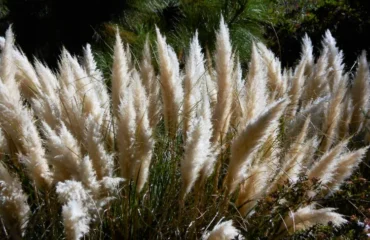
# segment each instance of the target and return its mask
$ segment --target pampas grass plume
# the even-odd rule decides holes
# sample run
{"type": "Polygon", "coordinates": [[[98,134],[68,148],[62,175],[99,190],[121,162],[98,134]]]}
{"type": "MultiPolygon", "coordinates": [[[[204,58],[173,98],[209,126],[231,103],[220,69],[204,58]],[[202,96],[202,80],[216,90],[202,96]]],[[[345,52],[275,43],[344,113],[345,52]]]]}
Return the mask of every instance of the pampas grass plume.
{"type": "Polygon", "coordinates": [[[239,239],[245,239],[240,236],[240,232],[233,225],[232,219],[228,221],[222,222],[217,224],[213,229],[213,230],[208,233],[203,234],[202,239],[205,240],[230,240],[238,238],[239,239]]]}
{"type": "Polygon", "coordinates": [[[311,179],[315,178],[320,180],[322,184],[325,184],[331,181],[333,174],[333,170],[336,168],[337,162],[336,160],[346,147],[348,143],[348,139],[345,139],[337,144],[334,148],[327,152],[316,162],[314,164],[308,172],[308,178],[311,179]]]}
{"type": "Polygon", "coordinates": [[[30,208],[27,202],[27,195],[23,192],[21,182],[16,178],[10,175],[8,171],[0,161],[0,216],[9,230],[11,235],[16,239],[24,235],[26,226],[28,222],[29,217],[31,213],[30,208]]]}
{"type": "Polygon", "coordinates": [[[0,124],[2,128],[7,134],[15,145],[17,152],[23,156],[24,163],[28,171],[29,176],[33,179],[38,187],[42,187],[49,186],[51,182],[51,173],[47,162],[45,158],[45,151],[42,146],[42,142],[33,120],[32,113],[23,106],[21,102],[18,102],[10,95],[12,92],[8,90],[7,86],[0,81],[0,124]]]}
{"type": "Polygon", "coordinates": [[[204,79],[201,78],[205,71],[203,63],[203,57],[200,46],[198,40],[198,33],[196,32],[195,36],[194,36],[190,45],[189,55],[188,55],[186,63],[186,73],[184,81],[184,92],[183,119],[183,129],[184,139],[186,140],[187,133],[191,123],[195,116],[198,104],[201,99],[200,81],[204,79]]]}
{"type": "Polygon", "coordinates": [[[138,73],[135,73],[133,81],[134,105],[136,113],[136,131],[135,135],[136,137],[135,141],[134,154],[133,152],[134,161],[131,167],[131,172],[132,178],[136,181],[137,187],[137,192],[140,192],[143,188],[147,180],[149,172],[149,168],[154,148],[154,141],[152,137],[153,129],[150,127],[149,116],[148,117],[149,104],[145,89],[141,82],[140,78],[138,73]]]}
{"type": "Polygon", "coordinates": [[[280,233],[286,231],[292,233],[298,231],[307,229],[312,226],[316,224],[320,224],[327,225],[330,221],[335,227],[339,227],[347,222],[342,215],[337,213],[333,212],[334,208],[329,208],[315,209],[315,205],[310,205],[299,209],[295,212],[290,214],[290,216],[286,217],[279,230],[280,233]]]}
{"type": "Polygon", "coordinates": [[[175,138],[177,130],[179,126],[179,114],[182,106],[183,98],[183,93],[182,84],[180,80],[179,65],[176,55],[173,49],[168,45],[167,45],[165,37],[162,36],[158,28],[156,28],[157,40],[158,53],[159,57],[160,73],[161,92],[163,103],[163,114],[167,133],[170,138],[175,138]]]}
{"type": "Polygon", "coordinates": [[[362,128],[365,119],[365,115],[364,111],[367,111],[369,107],[369,100],[368,96],[370,95],[369,76],[369,66],[366,57],[366,53],[364,50],[358,60],[358,65],[355,79],[354,79],[352,88],[351,90],[351,94],[353,106],[353,112],[351,122],[351,129],[353,133],[358,133],[362,128]]]}
{"type": "Polygon", "coordinates": [[[261,56],[258,54],[257,47],[254,43],[252,46],[251,60],[249,66],[249,70],[246,82],[245,89],[246,92],[245,115],[243,119],[240,123],[240,130],[244,130],[242,128],[254,118],[263,112],[267,104],[267,91],[266,87],[267,87],[266,79],[267,78],[263,77],[262,64],[261,56]]]}
{"type": "Polygon", "coordinates": [[[210,116],[209,104],[206,96],[203,102],[202,107],[198,112],[200,116],[192,120],[192,124],[189,129],[185,145],[185,150],[184,157],[181,162],[181,176],[183,184],[181,194],[181,198],[184,198],[188,194],[198,178],[201,173],[202,179],[201,183],[210,175],[213,170],[214,160],[215,160],[212,156],[211,140],[212,132],[212,128],[210,116]]]}
{"type": "Polygon", "coordinates": [[[129,72],[128,61],[118,29],[117,28],[116,36],[116,40],[114,48],[113,64],[112,69],[112,106],[114,114],[116,115],[120,105],[120,101],[123,95],[124,91],[129,83],[129,76],[130,76],[129,72]]]}
{"type": "Polygon", "coordinates": [[[224,139],[228,131],[230,119],[231,118],[232,94],[233,87],[232,84],[232,77],[233,65],[232,50],[229,33],[229,30],[224,21],[223,17],[221,17],[220,26],[219,30],[216,35],[216,61],[217,83],[218,86],[217,99],[213,116],[213,121],[214,131],[212,141],[214,143],[218,142],[220,139],[224,139]]]}
{"type": "Polygon", "coordinates": [[[332,192],[336,192],[334,191],[338,190],[341,185],[346,179],[350,177],[354,170],[364,158],[366,153],[369,148],[370,147],[364,147],[366,148],[361,148],[355,151],[350,152],[345,154],[339,159],[338,158],[337,167],[333,174],[332,180],[328,184],[328,189],[332,192]]]}
{"type": "Polygon", "coordinates": [[[231,193],[235,190],[236,186],[243,180],[243,171],[247,166],[250,162],[254,152],[258,149],[274,128],[276,128],[280,117],[287,104],[286,100],[283,99],[278,101],[271,105],[268,109],[252,122],[246,126],[246,128],[240,134],[233,142],[231,148],[231,156],[227,174],[225,181],[228,192],[231,193]]]}
{"type": "Polygon", "coordinates": [[[161,114],[162,106],[160,99],[161,99],[159,82],[156,75],[152,62],[152,58],[150,50],[149,39],[147,38],[144,46],[140,68],[140,72],[142,81],[145,88],[149,103],[148,116],[150,123],[150,127],[155,127],[158,123],[161,118],[161,114]]]}

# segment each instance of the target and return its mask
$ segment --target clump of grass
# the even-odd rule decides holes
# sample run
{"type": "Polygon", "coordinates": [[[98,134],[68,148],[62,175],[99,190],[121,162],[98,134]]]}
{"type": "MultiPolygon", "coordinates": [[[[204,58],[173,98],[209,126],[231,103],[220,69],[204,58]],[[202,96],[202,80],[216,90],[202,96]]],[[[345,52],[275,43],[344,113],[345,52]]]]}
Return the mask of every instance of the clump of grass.
{"type": "Polygon", "coordinates": [[[216,36],[215,69],[210,56],[205,61],[196,33],[192,41],[184,70],[180,68],[176,54],[157,28],[158,70],[156,73],[149,43],[145,44],[140,64],[134,61],[129,49],[116,34],[111,79],[106,80],[98,68],[89,45],[84,49],[84,56],[80,60],[64,49],[60,58],[58,72],[54,72],[37,60],[33,64],[14,46],[12,30],[8,30],[5,40],[1,41],[0,84],[0,217],[2,228],[0,236],[5,239],[65,238],[70,239],[160,239],[164,238],[207,239],[279,239],[302,234],[304,230],[320,232],[320,227],[338,230],[352,220],[327,203],[340,192],[341,186],[352,174],[367,153],[366,139],[369,83],[369,67],[364,53],[359,59],[359,64],[353,82],[343,70],[342,55],[329,31],[325,34],[321,53],[316,62],[312,52],[312,44],[307,35],[303,40],[301,58],[295,69],[283,69],[279,60],[261,43],[253,43],[251,62],[247,73],[243,72],[231,43],[227,26],[222,19],[216,36]]]}

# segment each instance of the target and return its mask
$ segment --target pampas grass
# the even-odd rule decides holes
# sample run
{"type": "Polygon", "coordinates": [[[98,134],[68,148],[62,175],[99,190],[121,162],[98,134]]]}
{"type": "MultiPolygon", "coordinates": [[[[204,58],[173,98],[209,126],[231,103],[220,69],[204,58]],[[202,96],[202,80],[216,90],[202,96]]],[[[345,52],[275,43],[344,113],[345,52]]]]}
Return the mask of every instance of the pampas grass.
{"type": "Polygon", "coordinates": [[[58,70],[54,71],[37,59],[30,61],[14,44],[14,37],[10,27],[4,39],[0,38],[0,206],[1,238],[6,239],[34,238],[42,236],[48,239],[159,239],[256,239],[260,238],[279,239],[320,224],[338,228],[350,220],[343,214],[343,209],[335,210],[329,206],[342,189],[365,158],[368,148],[364,141],[369,123],[367,116],[369,105],[369,67],[364,52],[360,57],[355,77],[345,70],[342,53],[329,31],[325,33],[319,58],[313,55],[313,45],[307,35],[303,38],[301,55],[297,65],[289,70],[282,66],[279,59],[262,43],[252,43],[250,66],[245,70],[231,44],[228,26],[222,17],[216,35],[216,50],[213,56],[202,48],[195,33],[184,61],[171,47],[157,28],[153,54],[149,39],[145,43],[140,62],[135,62],[129,45],[122,40],[118,29],[114,49],[111,79],[105,79],[96,62],[90,44],[83,49],[83,58],[78,58],[63,48],[59,61],[58,70]]]}
{"type": "Polygon", "coordinates": [[[157,43],[159,59],[160,71],[160,77],[161,91],[163,106],[163,114],[166,130],[168,134],[171,138],[175,137],[178,129],[180,120],[179,118],[183,100],[183,92],[182,83],[180,78],[179,65],[178,60],[176,54],[172,48],[166,43],[166,39],[160,33],[159,29],[157,27],[156,31],[157,37],[157,43]]]}
{"type": "Polygon", "coordinates": [[[280,228],[280,231],[284,231],[293,232],[298,231],[309,228],[311,226],[318,223],[325,224],[331,222],[334,226],[338,227],[347,222],[340,214],[333,212],[334,208],[327,208],[315,209],[315,205],[311,205],[306,207],[298,209],[296,212],[290,214],[290,216],[286,218],[280,228]]]}
{"type": "Polygon", "coordinates": [[[246,124],[261,113],[267,104],[267,98],[266,94],[267,88],[266,78],[263,77],[262,62],[261,58],[258,52],[255,44],[252,45],[251,61],[249,66],[249,70],[246,83],[245,92],[246,90],[245,97],[246,95],[245,110],[244,117],[240,124],[241,128],[245,127],[246,124]]]}
{"type": "Polygon", "coordinates": [[[248,165],[250,165],[254,154],[266,139],[273,129],[277,127],[277,121],[281,115],[287,104],[285,100],[280,100],[270,106],[261,116],[257,118],[247,126],[241,134],[236,138],[232,144],[231,149],[231,156],[227,176],[225,180],[226,186],[228,190],[228,194],[234,192],[237,186],[243,179],[243,173],[248,165]]]}
{"type": "Polygon", "coordinates": [[[0,162],[0,215],[8,229],[10,229],[10,233],[11,237],[15,239],[19,238],[24,235],[24,233],[29,217],[31,213],[30,208],[27,202],[27,195],[23,192],[21,184],[19,179],[12,177],[6,168],[0,162]]]}
{"type": "MultiPolygon", "coordinates": [[[[0,123],[3,130],[7,135],[8,145],[10,141],[15,147],[16,154],[19,154],[19,159],[23,160],[23,164],[27,167],[29,176],[34,180],[37,186],[41,188],[49,186],[52,179],[48,164],[45,158],[45,150],[42,146],[42,141],[34,123],[34,120],[31,112],[23,106],[21,102],[18,100],[19,96],[8,95],[12,93],[7,86],[0,81],[0,113],[1,111],[0,123]]],[[[12,158],[18,158],[15,154],[12,158]]]]}
{"type": "Polygon", "coordinates": [[[112,71],[112,106],[114,114],[117,115],[118,109],[120,105],[120,101],[129,82],[130,77],[129,72],[128,61],[125,50],[124,50],[122,41],[117,29],[116,38],[116,42],[114,47],[114,51],[112,71]]]}
{"type": "Polygon", "coordinates": [[[360,131],[364,123],[365,116],[367,112],[369,101],[367,96],[370,94],[369,79],[369,70],[368,63],[366,57],[366,52],[363,52],[358,60],[358,67],[356,72],[356,76],[353,82],[353,86],[351,92],[352,99],[353,109],[351,124],[352,131],[356,133],[360,131]]]}
{"type": "Polygon", "coordinates": [[[161,113],[162,105],[160,99],[161,99],[160,92],[160,84],[155,72],[154,68],[152,64],[152,57],[148,38],[146,40],[142,54],[142,58],[140,66],[140,71],[142,82],[147,94],[149,103],[148,116],[150,123],[150,125],[152,128],[156,126],[161,118],[161,113]]]}
{"type": "Polygon", "coordinates": [[[234,227],[232,221],[230,220],[231,221],[227,221],[219,223],[213,228],[213,230],[203,235],[202,239],[207,240],[218,240],[220,239],[229,240],[237,238],[239,239],[243,239],[244,238],[240,238],[240,234],[238,230],[234,227]]]}
{"type": "Polygon", "coordinates": [[[231,45],[230,40],[229,31],[224,21],[223,17],[221,17],[220,28],[217,33],[216,40],[217,45],[215,58],[216,58],[217,85],[218,89],[217,96],[217,100],[213,116],[213,121],[214,131],[213,135],[212,140],[215,143],[222,139],[224,140],[229,128],[229,124],[231,116],[232,96],[232,79],[231,79],[233,67],[233,58],[231,45]]]}

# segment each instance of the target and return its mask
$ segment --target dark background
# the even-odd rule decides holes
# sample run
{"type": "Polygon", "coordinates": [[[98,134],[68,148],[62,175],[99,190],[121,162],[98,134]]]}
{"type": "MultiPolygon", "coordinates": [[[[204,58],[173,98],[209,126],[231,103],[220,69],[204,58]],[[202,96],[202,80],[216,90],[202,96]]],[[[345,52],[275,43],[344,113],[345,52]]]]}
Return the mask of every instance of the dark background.
{"type": "Polygon", "coordinates": [[[306,32],[314,42],[316,57],[319,53],[321,40],[326,29],[330,29],[338,44],[344,53],[347,70],[353,65],[362,50],[370,51],[370,0],[237,0],[233,1],[221,0],[166,0],[162,1],[154,0],[145,1],[141,0],[0,0],[0,36],[4,34],[9,25],[13,23],[13,28],[16,35],[16,42],[29,57],[35,56],[55,67],[62,45],[75,54],[79,54],[83,46],[88,42],[93,44],[96,49],[108,52],[102,45],[101,36],[111,36],[116,23],[120,24],[121,36],[124,41],[130,43],[135,54],[139,52],[148,32],[152,33],[156,24],[167,37],[170,44],[173,45],[181,60],[184,50],[195,29],[199,29],[199,37],[203,47],[213,49],[214,30],[218,28],[219,16],[222,13],[230,27],[233,44],[245,66],[249,57],[249,51],[252,40],[264,41],[282,61],[284,66],[293,66],[299,57],[301,39],[306,32]],[[251,14],[260,12],[259,16],[251,14]]]}
{"type": "Polygon", "coordinates": [[[96,27],[104,21],[108,21],[118,14],[125,7],[125,0],[28,0],[8,0],[2,4],[8,8],[8,14],[0,20],[0,34],[2,36],[11,23],[16,37],[16,42],[29,57],[33,55],[44,60],[50,64],[55,65],[57,57],[62,46],[64,46],[73,53],[79,53],[83,45],[88,42],[92,42],[96,27]]]}

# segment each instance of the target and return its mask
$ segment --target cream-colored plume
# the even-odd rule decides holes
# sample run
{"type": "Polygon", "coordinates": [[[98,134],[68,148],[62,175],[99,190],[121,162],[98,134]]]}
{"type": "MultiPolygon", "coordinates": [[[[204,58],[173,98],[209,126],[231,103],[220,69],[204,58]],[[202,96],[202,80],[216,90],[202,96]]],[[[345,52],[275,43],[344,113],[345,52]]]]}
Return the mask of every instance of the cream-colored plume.
{"type": "Polygon", "coordinates": [[[216,34],[216,56],[215,54],[216,61],[217,83],[218,86],[217,99],[214,112],[212,121],[213,121],[214,132],[213,133],[212,142],[215,143],[220,140],[225,141],[225,137],[228,131],[230,119],[232,114],[231,108],[232,104],[232,92],[233,88],[232,79],[233,63],[231,42],[230,41],[229,30],[224,21],[223,17],[221,17],[220,26],[219,30],[216,34]]]}
{"type": "Polygon", "coordinates": [[[84,49],[84,69],[86,73],[89,80],[91,86],[89,86],[87,91],[95,91],[98,98],[100,104],[100,108],[96,106],[97,110],[101,114],[96,114],[95,121],[100,125],[99,130],[104,137],[107,141],[107,145],[113,145],[114,138],[111,125],[112,123],[112,118],[110,104],[110,98],[107,86],[102,73],[97,67],[91,48],[91,47],[88,43],[84,49]]]}
{"type": "Polygon", "coordinates": [[[121,170],[121,176],[125,179],[131,179],[131,166],[133,159],[133,151],[135,139],[136,125],[136,113],[134,105],[134,99],[132,87],[131,85],[125,88],[123,93],[124,97],[122,97],[120,101],[120,105],[117,114],[117,128],[116,132],[117,140],[117,144],[119,163],[121,170]]]}
{"type": "Polygon", "coordinates": [[[12,96],[13,100],[17,102],[20,101],[20,91],[15,76],[17,69],[16,70],[16,65],[14,63],[14,37],[11,26],[6,32],[4,46],[2,49],[0,60],[0,81],[2,81],[8,88],[9,94],[12,96]]]}
{"type": "Polygon", "coordinates": [[[147,180],[149,173],[149,169],[154,148],[154,141],[152,135],[153,130],[150,126],[149,118],[148,113],[149,108],[149,104],[145,89],[140,80],[139,75],[134,73],[133,76],[133,83],[134,105],[136,113],[136,119],[135,142],[133,154],[133,162],[131,168],[131,174],[132,178],[136,183],[136,189],[139,193],[143,188],[147,180]]]}
{"type": "Polygon", "coordinates": [[[287,101],[283,99],[276,102],[270,105],[269,108],[252,122],[248,124],[246,128],[234,140],[231,147],[231,156],[227,174],[225,181],[228,193],[233,193],[239,183],[245,179],[244,171],[250,164],[254,154],[259,148],[271,133],[278,125],[278,120],[280,117],[287,104],[287,101]]]}
{"type": "Polygon", "coordinates": [[[281,70],[281,64],[280,62],[271,51],[267,49],[267,47],[263,44],[258,42],[257,47],[260,52],[261,59],[266,72],[265,72],[267,79],[267,83],[269,95],[269,103],[270,103],[284,96],[287,86],[287,82],[283,80],[281,70]]]}
{"type": "Polygon", "coordinates": [[[224,240],[241,239],[239,240],[245,239],[240,235],[240,231],[233,226],[233,220],[228,220],[230,221],[220,222],[214,227],[212,231],[204,233],[202,237],[203,240],[224,240]]]}
{"type": "Polygon", "coordinates": [[[310,116],[308,116],[305,121],[304,125],[297,136],[293,141],[288,141],[291,142],[290,145],[283,159],[282,166],[276,166],[277,170],[277,174],[274,181],[270,186],[268,191],[271,192],[275,191],[278,185],[282,185],[288,180],[291,182],[295,182],[298,178],[298,174],[303,170],[304,166],[303,159],[304,161],[306,151],[305,150],[305,141],[307,134],[308,129],[310,122],[310,116]]]}
{"type": "Polygon", "coordinates": [[[184,96],[179,70],[179,64],[175,53],[173,49],[168,45],[167,45],[165,37],[162,36],[158,28],[156,28],[158,53],[159,57],[160,75],[161,92],[163,103],[163,113],[167,135],[171,138],[174,138],[179,127],[179,123],[180,121],[179,117],[183,102],[183,94],[184,96]]]}
{"type": "Polygon", "coordinates": [[[152,58],[150,50],[149,40],[147,38],[144,46],[140,68],[141,78],[146,91],[146,95],[148,96],[149,106],[148,112],[148,116],[150,123],[150,127],[155,127],[158,123],[161,118],[161,113],[162,107],[160,91],[160,84],[155,72],[152,62],[152,58]]]}
{"type": "Polygon", "coordinates": [[[329,30],[328,29],[325,33],[324,40],[323,38],[322,44],[323,46],[328,48],[328,76],[327,76],[331,92],[333,92],[337,87],[336,85],[341,81],[343,72],[344,71],[343,58],[343,52],[339,50],[337,46],[336,45],[336,41],[329,30]]]}
{"type": "Polygon", "coordinates": [[[339,124],[338,137],[341,141],[342,140],[345,138],[349,137],[350,133],[350,125],[354,109],[353,107],[352,98],[350,94],[348,94],[349,91],[347,90],[347,94],[345,94],[344,101],[344,102],[342,105],[342,111],[341,109],[342,115],[339,124]]]}
{"type": "MultiPolygon", "coordinates": [[[[84,69],[94,88],[92,90],[92,86],[87,87],[91,91],[95,91],[97,94],[101,107],[105,108],[109,107],[110,103],[110,99],[107,87],[105,82],[104,81],[103,75],[101,71],[97,68],[97,65],[94,59],[90,44],[87,44],[83,51],[84,53],[84,57],[83,61],[84,69]]],[[[108,114],[109,112],[105,113],[108,114]]]]}
{"type": "Polygon", "coordinates": [[[117,116],[117,112],[119,108],[121,99],[129,83],[130,79],[130,75],[127,56],[126,55],[121,38],[117,29],[115,46],[114,47],[114,52],[112,70],[112,106],[114,115],[117,116]]]}
{"type": "Polygon", "coordinates": [[[368,62],[366,58],[366,52],[363,52],[361,56],[359,57],[358,61],[358,65],[355,80],[354,78],[353,85],[351,91],[352,100],[353,106],[353,111],[350,128],[353,133],[357,133],[362,130],[363,125],[365,120],[365,116],[369,108],[369,97],[370,93],[369,78],[369,67],[368,62]]]}
{"type": "Polygon", "coordinates": [[[239,125],[243,120],[245,113],[246,95],[245,86],[245,82],[242,78],[242,71],[240,62],[238,56],[234,65],[233,75],[232,73],[233,87],[233,92],[232,113],[231,126],[232,126],[236,129],[238,129],[239,125]]]}
{"type": "Polygon", "coordinates": [[[319,150],[322,152],[325,152],[329,150],[333,143],[335,143],[338,137],[338,128],[340,120],[342,107],[341,104],[343,100],[345,94],[346,88],[346,81],[341,81],[336,83],[333,87],[333,92],[329,101],[327,111],[324,122],[322,128],[323,135],[319,150]]]}
{"type": "Polygon", "coordinates": [[[267,166],[263,165],[255,165],[252,169],[248,170],[246,180],[241,184],[239,193],[237,199],[235,203],[239,211],[242,216],[246,216],[249,211],[256,205],[258,200],[262,197],[265,192],[266,187],[269,180],[271,176],[267,166]]]}
{"type": "Polygon", "coordinates": [[[95,87],[95,85],[92,80],[84,70],[80,64],[79,64],[77,59],[69,54],[67,55],[73,75],[76,88],[75,91],[75,98],[78,97],[81,99],[80,101],[82,113],[86,116],[91,115],[97,122],[102,116],[103,112],[100,107],[100,104],[95,87]]]}
{"type": "Polygon", "coordinates": [[[206,136],[207,137],[203,136],[203,138],[208,139],[202,144],[205,144],[206,149],[205,147],[202,151],[208,152],[207,153],[207,157],[202,168],[200,175],[200,183],[202,184],[213,173],[216,162],[216,156],[219,154],[217,146],[213,146],[208,144],[211,140],[212,134],[213,133],[211,117],[211,111],[210,100],[206,93],[203,93],[203,97],[202,104],[201,108],[198,111],[198,118],[199,120],[200,118],[204,125],[205,130],[203,130],[206,136]]]}
{"type": "Polygon", "coordinates": [[[76,80],[72,68],[70,60],[71,57],[67,50],[63,49],[59,63],[59,69],[58,78],[60,83],[60,87],[59,95],[61,104],[62,114],[62,119],[65,125],[68,129],[79,142],[83,142],[84,138],[84,121],[85,123],[84,114],[82,100],[77,94],[77,89],[76,80]]]}
{"type": "Polygon", "coordinates": [[[306,107],[308,105],[313,101],[328,94],[329,89],[328,84],[326,80],[327,73],[328,59],[328,48],[325,46],[322,50],[319,58],[314,66],[313,72],[306,80],[304,95],[302,97],[303,103],[303,107],[306,107]]]}
{"type": "Polygon", "coordinates": [[[86,119],[85,125],[86,123],[86,137],[85,135],[86,148],[95,170],[96,171],[97,179],[100,180],[105,177],[109,177],[112,176],[114,165],[113,158],[113,154],[109,152],[105,145],[105,136],[102,132],[102,128],[103,122],[96,122],[91,116],[86,119]]]}
{"type": "Polygon", "coordinates": [[[203,55],[198,40],[198,34],[197,31],[190,45],[189,55],[188,55],[185,68],[184,89],[184,94],[183,117],[183,130],[184,140],[186,140],[187,133],[191,124],[195,117],[196,112],[199,107],[198,106],[201,99],[201,87],[204,81],[203,77],[205,72],[203,55]]]}
{"type": "Polygon", "coordinates": [[[59,201],[64,204],[62,210],[63,222],[66,236],[67,240],[78,240],[89,232],[89,225],[91,218],[89,211],[90,204],[89,203],[90,198],[89,193],[85,189],[81,183],[76,181],[65,181],[57,184],[56,189],[58,196],[59,201]]]}
{"type": "Polygon", "coordinates": [[[21,96],[15,78],[16,71],[13,47],[14,36],[10,27],[6,33],[6,41],[1,55],[0,68],[0,126],[7,133],[8,143],[12,140],[12,145],[14,144],[16,152],[22,156],[21,158],[28,171],[30,178],[33,179],[38,187],[42,187],[51,183],[51,177],[48,164],[44,156],[45,152],[42,146],[41,139],[34,124],[34,120],[30,111],[23,106],[21,96]]]}
{"type": "Polygon", "coordinates": [[[251,61],[249,65],[249,70],[247,78],[245,87],[246,91],[245,95],[246,97],[245,110],[245,114],[239,126],[240,126],[239,131],[242,131],[246,125],[253,119],[261,114],[264,110],[267,104],[267,84],[266,79],[263,75],[262,65],[261,58],[258,52],[255,44],[253,44],[252,47],[251,61]]]}
{"type": "Polygon", "coordinates": [[[307,34],[306,33],[302,40],[302,48],[301,59],[299,65],[301,65],[303,61],[307,61],[306,62],[304,73],[305,76],[311,76],[313,73],[314,63],[313,48],[311,39],[309,38],[307,34]]]}
{"type": "Polygon", "coordinates": [[[211,143],[212,129],[210,109],[208,97],[204,96],[202,107],[197,112],[197,116],[192,120],[188,133],[185,145],[185,150],[184,157],[181,162],[181,176],[183,184],[181,194],[181,198],[185,198],[192,188],[200,175],[201,175],[201,185],[205,179],[210,176],[213,171],[213,168],[215,159],[212,155],[212,148],[211,143]]]}
{"type": "Polygon", "coordinates": [[[291,82],[288,92],[288,96],[290,100],[290,104],[288,105],[286,114],[288,119],[292,119],[296,116],[299,105],[299,101],[301,97],[302,93],[302,89],[305,79],[304,72],[308,62],[307,60],[302,60],[304,61],[300,62],[296,69],[291,82]]]}
{"type": "Polygon", "coordinates": [[[3,222],[8,229],[12,238],[16,239],[20,239],[24,235],[28,220],[31,213],[30,208],[27,202],[27,195],[23,192],[21,182],[16,178],[10,175],[8,171],[0,161],[0,216],[3,222]]]}
{"type": "Polygon", "coordinates": [[[308,116],[311,116],[311,119],[307,135],[310,138],[317,134],[317,129],[321,129],[327,110],[328,103],[329,97],[325,97],[323,98],[319,98],[315,101],[310,104],[305,108],[300,110],[296,115],[296,116],[292,121],[287,123],[286,134],[288,141],[285,142],[285,146],[289,146],[290,142],[289,139],[293,139],[297,136],[301,129],[308,116]]]}
{"type": "Polygon", "coordinates": [[[59,82],[56,77],[54,73],[47,67],[37,60],[35,62],[35,68],[40,84],[41,88],[38,92],[36,97],[31,99],[31,105],[33,109],[35,114],[38,118],[42,119],[48,123],[52,128],[57,127],[60,121],[62,112],[62,104],[60,101],[59,94],[58,92],[60,88],[59,82]]]}
{"type": "Polygon", "coordinates": [[[16,64],[17,68],[16,75],[16,79],[19,83],[19,86],[22,94],[25,99],[29,100],[34,97],[36,96],[36,94],[42,90],[41,87],[40,83],[34,68],[25,55],[20,50],[16,49],[14,49],[14,54],[13,52],[14,60],[15,65],[16,64]]]}
{"type": "Polygon", "coordinates": [[[23,106],[21,101],[18,100],[21,96],[13,96],[7,85],[4,85],[0,80],[0,127],[6,132],[9,139],[15,145],[17,153],[21,155],[22,163],[26,166],[30,178],[35,181],[36,184],[39,188],[46,185],[49,186],[51,182],[51,175],[48,164],[45,158],[45,151],[42,145],[42,141],[34,123],[34,119],[31,112],[23,106]]]}
{"type": "Polygon", "coordinates": [[[284,219],[278,232],[278,234],[283,234],[286,232],[291,234],[298,231],[307,229],[311,227],[316,224],[320,224],[327,225],[330,221],[336,228],[348,222],[344,219],[342,215],[332,211],[336,210],[332,208],[327,208],[315,209],[315,205],[313,204],[299,209],[295,212],[290,214],[284,219]]]}
{"type": "Polygon", "coordinates": [[[337,165],[337,160],[342,152],[344,151],[348,143],[348,139],[347,139],[340,142],[333,148],[329,151],[327,152],[316,162],[314,164],[308,172],[307,174],[309,179],[311,179],[315,178],[321,181],[322,184],[324,185],[331,181],[333,176],[334,170],[336,169],[337,165]]]}
{"type": "Polygon", "coordinates": [[[334,192],[338,190],[341,185],[346,179],[350,177],[354,170],[364,158],[367,151],[369,147],[365,147],[345,154],[339,158],[337,162],[337,166],[334,172],[333,173],[332,179],[328,184],[327,188],[331,191],[329,192],[334,192]]]}
{"type": "Polygon", "coordinates": [[[80,180],[79,168],[82,157],[81,150],[79,144],[63,123],[60,125],[59,129],[53,130],[45,123],[42,124],[44,133],[46,139],[45,144],[48,151],[47,157],[50,163],[53,167],[54,175],[54,181],[57,182],[72,179],[80,180]]]}

